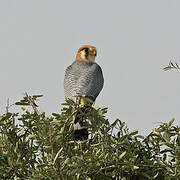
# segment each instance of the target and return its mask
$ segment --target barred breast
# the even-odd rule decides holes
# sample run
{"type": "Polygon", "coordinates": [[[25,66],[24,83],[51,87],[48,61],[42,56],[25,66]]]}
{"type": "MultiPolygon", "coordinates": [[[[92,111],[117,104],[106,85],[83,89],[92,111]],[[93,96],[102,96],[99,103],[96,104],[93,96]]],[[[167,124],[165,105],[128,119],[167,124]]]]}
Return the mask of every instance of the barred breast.
{"type": "Polygon", "coordinates": [[[75,101],[77,96],[81,96],[84,95],[91,99],[93,102],[96,99],[103,87],[104,81],[102,70],[100,66],[96,63],[87,62],[81,61],[76,61],[66,69],[64,81],[64,88],[65,98],[67,99],[71,99],[75,101]]]}

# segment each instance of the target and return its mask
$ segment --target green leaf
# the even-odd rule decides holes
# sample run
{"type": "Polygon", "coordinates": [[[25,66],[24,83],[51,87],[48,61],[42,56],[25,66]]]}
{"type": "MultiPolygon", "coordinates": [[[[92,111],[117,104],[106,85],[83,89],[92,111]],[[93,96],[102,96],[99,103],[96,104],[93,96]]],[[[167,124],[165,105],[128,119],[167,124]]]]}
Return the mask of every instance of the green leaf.
{"type": "Polygon", "coordinates": [[[91,178],[89,177],[87,177],[86,180],[91,180],[91,178]]]}
{"type": "Polygon", "coordinates": [[[165,140],[165,141],[169,143],[170,139],[169,134],[166,132],[164,132],[163,137],[165,140]]]}
{"type": "Polygon", "coordinates": [[[32,97],[36,98],[41,97],[43,97],[43,95],[33,95],[32,97]]]}
{"type": "Polygon", "coordinates": [[[133,166],[133,170],[134,168],[135,170],[140,168],[137,166],[133,166]]]}
{"type": "Polygon", "coordinates": [[[169,122],[168,120],[167,126],[170,127],[173,123],[175,119],[173,117],[169,122]]]}
{"type": "Polygon", "coordinates": [[[165,71],[167,71],[173,68],[169,66],[166,67],[162,69],[165,71]]]}
{"type": "Polygon", "coordinates": [[[124,152],[120,154],[119,159],[121,159],[126,155],[126,151],[124,151],[124,152]]]}
{"type": "Polygon", "coordinates": [[[55,163],[57,158],[62,151],[63,150],[63,146],[58,152],[55,157],[53,163],[54,165],[55,163]]]}
{"type": "Polygon", "coordinates": [[[26,106],[31,104],[24,102],[23,102],[16,102],[15,105],[21,105],[26,106]]]}
{"type": "Polygon", "coordinates": [[[137,130],[135,131],[134,131],[128,134],[131,136],[135,136],[134,135],[138,134],[138,130],[137,130]]]}

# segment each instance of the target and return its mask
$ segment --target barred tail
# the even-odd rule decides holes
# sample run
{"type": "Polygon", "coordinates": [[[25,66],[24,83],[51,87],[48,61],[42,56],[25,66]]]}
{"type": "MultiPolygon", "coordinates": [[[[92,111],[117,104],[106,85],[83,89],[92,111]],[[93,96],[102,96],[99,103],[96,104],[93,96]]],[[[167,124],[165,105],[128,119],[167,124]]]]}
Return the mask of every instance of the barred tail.
{"type": "Polygon", "coordinates": [[[74,138],[76,141],[80,140],[81,141],[89,139],[88,138],[88,129],[86,128],[87,129],[74,130],[74,138]]]}
{"type": "Polygon", "coordinates": [[[81,112],[77,112],[74,118],[74,125],[73,123],[74,131],[74,139],[78,141],[79,140],[81,141],[89,139],[88,138],[88,123],[86,121],[86,112],[87,114],[86,108],[81,108],[81,112]]]}

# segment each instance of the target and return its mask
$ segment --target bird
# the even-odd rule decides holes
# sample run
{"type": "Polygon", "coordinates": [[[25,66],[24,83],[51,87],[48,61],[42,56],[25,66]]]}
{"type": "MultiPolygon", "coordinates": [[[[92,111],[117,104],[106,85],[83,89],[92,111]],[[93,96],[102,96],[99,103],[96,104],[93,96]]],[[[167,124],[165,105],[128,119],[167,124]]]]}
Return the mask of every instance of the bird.
{"type": "MultiPolygon", "coordinates": [[[[78,98],[84,96],[89,99],[93,103],[89,103],[92,105],[95,101],[102,89],[104,84],[104,80],[103,73],[101,68],[95,61],[95,59],[97,55],[97,51],[96,47],[89,45],[83,45],[78,49],[75,60],[71,65],[67,67],[65,71],[64,84],[64,91],[65,99],[70,99],[74,101],[75,102],[77,102],[78,98]]],[[[83,124],[82,119],[85,117],[79,117],[80,112],[77,112],[75,116],[74,117],[73,127],[74,131],[74,139],[78,141],[79,140],[87,140],[88,138],[88,131],[87,124],[83,124]]],[[[86,113],[86,107],[82,107],[81,112],[86,113]]]]}

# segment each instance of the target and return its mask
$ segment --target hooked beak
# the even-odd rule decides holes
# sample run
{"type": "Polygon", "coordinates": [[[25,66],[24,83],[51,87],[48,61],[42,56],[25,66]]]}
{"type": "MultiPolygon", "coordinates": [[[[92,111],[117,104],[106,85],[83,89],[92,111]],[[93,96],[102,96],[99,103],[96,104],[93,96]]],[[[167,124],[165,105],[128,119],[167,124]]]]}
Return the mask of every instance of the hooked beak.
{"type": "Polygon", "coordinates": [[[90,48],[89,53],[91,56],[97,56],[97,52],[96,49],[92,49],[92,51],[90,48]]]}

